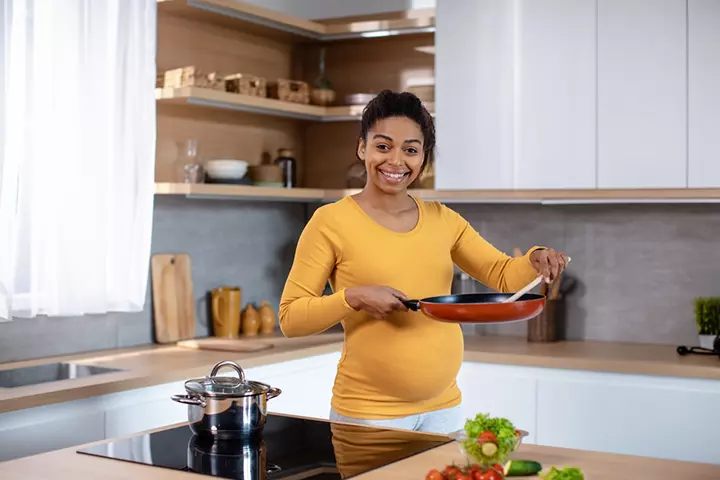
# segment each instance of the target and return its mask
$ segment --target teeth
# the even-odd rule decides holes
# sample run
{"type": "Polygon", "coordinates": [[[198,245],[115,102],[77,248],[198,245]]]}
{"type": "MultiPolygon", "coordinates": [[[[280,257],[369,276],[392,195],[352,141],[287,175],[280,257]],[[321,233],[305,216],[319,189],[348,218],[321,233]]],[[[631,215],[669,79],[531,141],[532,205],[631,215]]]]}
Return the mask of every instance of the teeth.
{"type": "Polygon", "coordinates": [[[391,178],[398,179],[404,177],[405,175],[404,173],[400,174],[384,172],[381,172],[386,176],[387,176],[391,178]]]}

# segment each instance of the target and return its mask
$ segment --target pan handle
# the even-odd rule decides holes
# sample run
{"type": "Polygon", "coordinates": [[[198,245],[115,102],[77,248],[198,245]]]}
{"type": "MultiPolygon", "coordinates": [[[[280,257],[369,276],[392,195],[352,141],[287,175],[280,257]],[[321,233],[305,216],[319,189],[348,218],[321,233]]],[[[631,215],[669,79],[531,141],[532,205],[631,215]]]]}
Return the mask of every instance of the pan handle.
{"type": "Polygon", "coordinates": [[[414,311],[419,311],[420,309],[420,302],[417,300],[408,300],[406,301],[402,301],[402,302],[409,310],[414,311]]]}

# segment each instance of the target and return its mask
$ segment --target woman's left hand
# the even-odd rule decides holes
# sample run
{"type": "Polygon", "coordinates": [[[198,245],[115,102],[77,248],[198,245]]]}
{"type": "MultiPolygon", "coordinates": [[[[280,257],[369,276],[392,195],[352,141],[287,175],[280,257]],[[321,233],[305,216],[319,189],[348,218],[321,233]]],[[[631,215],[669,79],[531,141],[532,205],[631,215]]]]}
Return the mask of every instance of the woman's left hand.
{"type": "Polygon", "coordinates": [[[538,274],[542,276],[547,283],[554,281],[565,268],[569,260],[568,256],[561,252],[549,248],[534,251],[530,256],[531,263],[538,273],[538,274]]]}

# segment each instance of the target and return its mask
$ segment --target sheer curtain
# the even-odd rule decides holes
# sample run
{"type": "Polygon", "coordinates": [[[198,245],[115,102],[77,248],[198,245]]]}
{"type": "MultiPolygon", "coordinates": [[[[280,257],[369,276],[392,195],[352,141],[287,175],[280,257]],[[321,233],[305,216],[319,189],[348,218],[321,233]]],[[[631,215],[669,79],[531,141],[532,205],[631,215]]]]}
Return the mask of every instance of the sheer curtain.
{"type": "Polygon", "coordinates": [[[0,81],[0,318],[71,315],[142,310],[145,300],[152,225],[155,150],[156,0],[0,0],[0,66],[3,72],[0,81]]]}

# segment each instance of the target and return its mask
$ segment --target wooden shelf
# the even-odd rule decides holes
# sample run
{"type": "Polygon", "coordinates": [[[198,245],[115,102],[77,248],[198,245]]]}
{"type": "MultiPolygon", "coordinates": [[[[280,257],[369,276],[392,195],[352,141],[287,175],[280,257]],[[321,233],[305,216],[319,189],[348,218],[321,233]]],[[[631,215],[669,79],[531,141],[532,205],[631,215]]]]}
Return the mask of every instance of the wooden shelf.
{"type": "MultiPolygon", "coordinates": [[[[622,203],[720,203],[720,189],[662,189],[594,190],[468,190],[446,191],[416,189],[411,191],[412,195],[430,201],[440,201],[450,203],[522,203],[552,205],[557,204],[622,203]]],[[[227,198],[253,200],[294,202],[331,202],[359,191],[351,189],[319,189],[297,188],[292,189],[228,185],[206,184],[156,183],[156,195],[179,195],[194,198],[227,198]]]]}
{"type": "MultiPolygon", "coordinates": [[[[156,98],[159,104],[176,104],[193,105],[211,108],[236,110],[272,116],[322,122],[355,121],[360,119],[364,106],[345,106],[323,107],[312,105],[304,105],[267,98],[231,93],[219,90],[195,87],[184,87],[179,89],[165,88],[156,88],[156,98]]],[[[435,104],[427,104],[428,109],[432,111],[435,104]]]]}
{"type": "Polygon", "coordinates": [[[431,33],[435,31],[435,12],[433,8],[395,12],[386,19],[379,19],[336,22],[318,22],[295,17],[273,10],[234,0],[158,0],[158,13],[166,13],[211,23],[230,28],[237,28],[250,33],[275,37],[283,37],[299,41],[327,41],[431,33]]]}

